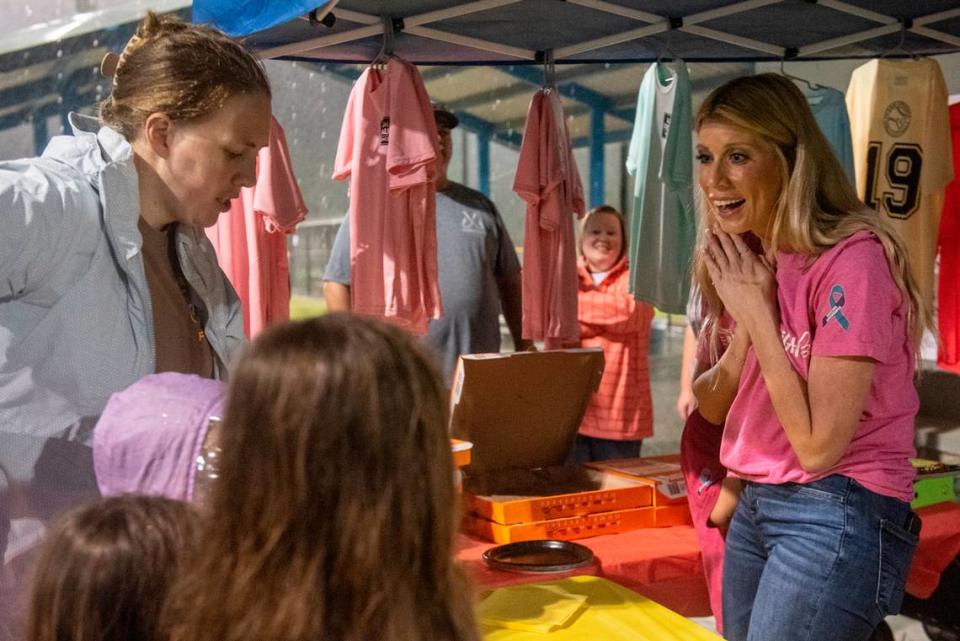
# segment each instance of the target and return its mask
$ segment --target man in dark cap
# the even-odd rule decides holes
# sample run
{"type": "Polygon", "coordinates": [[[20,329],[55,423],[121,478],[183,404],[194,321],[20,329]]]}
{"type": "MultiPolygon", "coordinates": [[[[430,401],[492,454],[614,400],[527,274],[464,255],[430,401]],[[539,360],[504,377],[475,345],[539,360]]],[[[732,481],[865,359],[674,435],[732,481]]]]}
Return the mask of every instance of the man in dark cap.
{"type": "MultiPolygon", "coordinates": [[[[430,322],[425,340],[438,351],[446,383],[450,383],[459,354],[500,352],[499,314],[502,310],[516,349],[525,349],[529,343],[521,338],[521,291],[520,266],[512,241],[494,204],[483,194],[448,179],[447,170],[452,154],[451,130],[460,124],[457,116],[434,101],[434,113],[437,126],[439,154],[436,203],[437,254],[440,292],[444,309],[444,317],[430,322]]],[[[339,229],[324,276],[324,292],[328,311],[348,311],[350,307],[350,241],[348,218],[339,229]]]]}

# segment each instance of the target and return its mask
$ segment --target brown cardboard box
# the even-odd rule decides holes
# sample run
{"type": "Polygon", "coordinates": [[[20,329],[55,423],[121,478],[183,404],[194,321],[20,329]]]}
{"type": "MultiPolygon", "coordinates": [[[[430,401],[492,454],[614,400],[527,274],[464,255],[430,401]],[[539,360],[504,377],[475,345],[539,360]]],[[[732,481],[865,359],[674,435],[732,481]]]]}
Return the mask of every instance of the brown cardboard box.
{"type": "Polygon", "coordinates": [[[562,465],[566,460],[591,394],[597,389],[603,370],[603,352],[598,348],[540,352],[464,355],[459,360],[451,392],[451,436],[473,443],[469,475],[491,469],[520,468],[528,469],[562,465]]]}
{"type": "Polygon", "coordinates": [[[463,356],[459,362],[451,395],[451,428],[453,436],[473,442],[471,464],[464,469],[463,500],[469,511],[464,527],[475,534],[500,542],[545,538],[578,538],[654,525],[653,487],[648,483],[605,471],[592,470],[579,466],[564,466],[587,404],[602,375],[603,355],[599,348],[555,351],[463,356]]]}

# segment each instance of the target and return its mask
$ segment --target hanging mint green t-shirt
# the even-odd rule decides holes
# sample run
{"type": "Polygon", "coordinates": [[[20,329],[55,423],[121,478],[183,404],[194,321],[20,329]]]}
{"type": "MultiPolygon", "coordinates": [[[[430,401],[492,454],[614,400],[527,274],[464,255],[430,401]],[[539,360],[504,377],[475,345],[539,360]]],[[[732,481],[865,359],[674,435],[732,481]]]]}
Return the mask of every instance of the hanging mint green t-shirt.
{"type": "Polygon", "coordinates": [[[626,165],[628,172],[635,177],[633,209],[629,217],[628,254],[631,267],[630,290],[636,299],[647,302],[664,312],[680,314],[685,312],[691,277],[691,261],[696,235],[696,220],[693,191],[692,114],[689,75],[683,61],[670,66],[659,63],[652,65],[645,75],[639,90],[635,122],[626,165]]]}

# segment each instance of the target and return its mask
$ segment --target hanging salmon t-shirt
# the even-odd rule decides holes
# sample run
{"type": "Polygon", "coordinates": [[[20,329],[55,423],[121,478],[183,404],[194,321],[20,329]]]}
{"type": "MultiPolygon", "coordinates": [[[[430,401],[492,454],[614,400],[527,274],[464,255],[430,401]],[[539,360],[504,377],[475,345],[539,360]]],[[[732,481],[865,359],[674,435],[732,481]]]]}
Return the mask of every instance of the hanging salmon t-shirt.
{"type": "Polygon", "coordinates": [[[576,341],[580,337],[577,313],[577,289],[578,283],[573,214],[582,217],[585,211],[582,185],[573,156],[568,133],[559,97],[556,91],[540,91],[533,98],[527,116],[513,189],[527,204],[523,260],[523,338],[546,341],[548,346],[576,341]]]}
{"type": "Polygon", "coordinates": [[[240,196],[232,200],[230,210],[219,217],[216,225],[205,230],[216,251],[218,262],[237,292],[242,304],[245,334],[252,338],[269,326],[289,320],[290,284],[286,237],[308,213],[294,174],[284,131],[277,120],[273,117],[268,145],[260,150],[257,159],[257,176],[255,186],[241,189],[240,196]]]}
{"type": "Polygon", "coordinates": [[[435,214],[435,186],[437,154],[437,132],[432,107],[416,67],[393,57],[384,70],[369,68],[362,73],[350,95],[341,131],[333,178],[339,180],[350,179],[351,307],[355,313],[381,317],[404,326],[417,333],[426,333],[428,321],[442,316],[437,272],[435,214]]]}

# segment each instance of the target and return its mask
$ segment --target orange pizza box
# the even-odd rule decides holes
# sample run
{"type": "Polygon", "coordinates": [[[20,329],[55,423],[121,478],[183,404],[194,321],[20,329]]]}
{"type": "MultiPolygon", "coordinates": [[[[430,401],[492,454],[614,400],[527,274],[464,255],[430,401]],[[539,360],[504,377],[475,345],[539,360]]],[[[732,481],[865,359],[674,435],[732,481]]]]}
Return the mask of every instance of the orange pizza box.
{"type": "Polygon", "coordinates": [[[649,484],[612,473],[578,466],[554,466],[534,469],[508,468],[465,475],[463,500],[467,509],[494,522],[507,525],[578,516],[653,505],[653,489],[649,484]]]}
{"type": "Polygon", "coordinates": [[[603,350],[592,348],[553,351],[461,356],[451,391],[451,431],[453,436],[473,443],[470,465],[463,469],[463,500],[469,510],[488,520],[506,525],[578,516],[601,512],[652,506],[652,488],[648,484],[608,472],[564,465],[591,395],[597,387],[603,370],[603,350]]]}
{"type": "Polygon", "coordinates": [[[648,484],[654,489],[654,506],[661,507],[686,503],[686,487],[679,461],[679,455],[660,456],[610,460],[586,463],[587,467],[621,476],[648,484]]]}
{"type": "Polygon", "coordinates": [[[551,519],[515,524],[500,524],[473,513],[466,514],[463,521],[463,530],[472,535],[499,544],[540,539],[573,540],[602,535],[614,534],[656,525],[656,509],[648,507],[605,512],[565,518],[551,519]]]}

